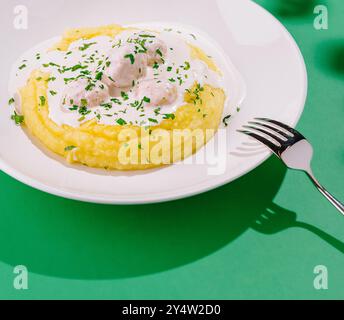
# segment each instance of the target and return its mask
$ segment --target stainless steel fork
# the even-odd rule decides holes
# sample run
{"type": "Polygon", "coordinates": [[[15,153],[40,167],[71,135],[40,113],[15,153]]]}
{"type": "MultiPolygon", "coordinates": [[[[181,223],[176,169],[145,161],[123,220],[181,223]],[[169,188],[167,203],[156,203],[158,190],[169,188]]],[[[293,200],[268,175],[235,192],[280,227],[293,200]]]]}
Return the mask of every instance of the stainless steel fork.
{"type": "Polygon", "coordinates": [[[284,162],[286,166],[292,169],[304,171],[308,176],[320,192],[344,215],[344,204],[331,195],[319,182],[314,175],[311,168],[311,162],[313,155],[313,149],[311,145],[304,136],[294,129],[280,122],[265,118],[255,118],[255,120],[244,126],[245,130],[238,130],[238,131],[256,139],[268,147],[284,162]]]}

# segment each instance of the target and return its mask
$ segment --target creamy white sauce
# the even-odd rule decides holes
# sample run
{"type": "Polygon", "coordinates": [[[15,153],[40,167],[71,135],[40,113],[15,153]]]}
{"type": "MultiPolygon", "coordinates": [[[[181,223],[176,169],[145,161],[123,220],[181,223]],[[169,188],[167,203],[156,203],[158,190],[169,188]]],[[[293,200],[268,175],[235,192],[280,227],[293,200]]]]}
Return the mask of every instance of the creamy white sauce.
{"type": "MultiPolygon", "coordinates": [[[[226,105],[238,108],[243,99],[245,90],[242,80],[232,67],[231,74],[227,73],[229,64],[225,59],[219,62],[215,60],[222,72],[223,76],[209,69],[203,61],[191,59],[188,43],[196,45],[212,56],[214,52],[207,52],[206,50],[213,47],[208,45],[206,49],[203,42],[195,35],[190,33],[155,27],[156,32],[149,31],[124,31],[113,39],[105,36],[97,37],[87,40],[79,40],[72,43],[68,51],[47,51],[47,44],[51,45],[53,40],[41,46],[40,51],[31,50],[18,62],[12,73],[10,88],[12,92],[18,89],[18,84],[23,85],[23,79],[28,77],[32,70],[39,69],[50,74],[51,79],[48,83],[48,89],[47,98],[49,106],[49,117],[56,123],[60,125],[64,124],[77,127],[82,123],[91,119],[97,119],[98,123],[110,125],[131,124],[143,126],[156,125],[166,118],[171,118],[179,107],[184,105],[184,95],[197,81],[201,86],[208,84],[214,87],[224,89],[228,97],[226,105]],[[102,78],[96,83],[97,87],[104,80],[107,67],[112,62],[110,52],[127,44],[129,39],[136,39],[140,35],[149,35],[153,37],[140,37],[146,40],[146,47],[151,39],[159,39],[165,44],[167,49],[159,63],[149,64],[145,72],[128,87],[124,88],[109,84],[109,97],[97,105],[90,103],[80,110],[80,100],[77,107],[65,100],[75,80],[66,80],[85,76],[93,79],[102,72],[102,78]],[[165,88],[168,98],[156,104],[161,88],[165,88]],[[150,88],[156,84],[157,88],[145,91],[141,89],[150,88]],[[236,98],[231,100],[229,93],[236,98]],[[26,66],[20,69],[17,68],[24,65],[26,66]]],[[[16,94],[16,106],[20,113],[20,103],[16,94]]]]}

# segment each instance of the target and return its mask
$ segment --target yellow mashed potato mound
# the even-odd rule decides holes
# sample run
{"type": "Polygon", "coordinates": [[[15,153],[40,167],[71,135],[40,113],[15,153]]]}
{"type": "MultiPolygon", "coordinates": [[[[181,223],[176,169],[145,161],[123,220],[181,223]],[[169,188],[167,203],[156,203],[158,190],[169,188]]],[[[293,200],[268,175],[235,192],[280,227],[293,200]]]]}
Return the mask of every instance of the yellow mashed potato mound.
{"type": "MultiPolygon", "coordinates": [[[[218,128],[220,124],[226,97],[223,90],[206,85],[201,88],[196,84],[185,96],[185,104],[177,109],[174,119],[163,120],[159,125],[144,128],[132,125],[99,125],[95,119],[82,124],[76,128],[66,125],[58,125],[49,118],[49,108],[47,96],[49,74],[37,70],[32,73],[25,86],[20,90],[22,105],[22,111],[25,121],[25,125],[32,134],[47,148],[63,157],[70,163],[78,163],[95,168],[103,168],[117,170],[142,170],[157,167],[184,159],[194,153],[210,140],[218,128]],[[41,96],[45,97],[46,102],[42,105],[41,96]],[[196,100],[195,92],[200,97],[196,100]],[[175,132],[180,132],[176,136],[175,132]]],[[[88,39],[102,35],[114,37],[125,29],[117,25],[112,25],[96,28],[71,29],[67,31],[60,42],[52,49],[56,50],[67,51],[71,43],[81,38],[88,39]]],[[[216,65],[198,48],[190,46],[192,57],[203,60],[211,69],[219,72],[216,65]]]]}

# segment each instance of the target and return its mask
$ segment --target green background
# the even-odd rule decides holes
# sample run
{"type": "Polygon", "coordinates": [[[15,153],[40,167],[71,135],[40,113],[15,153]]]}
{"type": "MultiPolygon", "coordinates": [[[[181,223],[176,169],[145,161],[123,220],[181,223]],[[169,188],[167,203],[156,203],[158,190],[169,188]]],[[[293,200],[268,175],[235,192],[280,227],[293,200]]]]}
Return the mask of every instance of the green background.
{"type": "MultiPolygon", "coordinates": [[[[211,192],[184,200],[162,204],[138,206],[107,206],[83,203],[62,199],[31,189],[0,172],[0,298],[85,298],[150,299],[307,298],[323,299],[344,297],[344,218],[320,196],[303,173],[287,171],[277,159],[271,157],[266,163],[251,173],[233,183],[211,192]],[[29,270],[29,290],[21,291],[13,289],[13,268],[17,265],[25,265],[29,270]],[[321,291],[313,289],[314,269],[318,265],[326,265],[329,273],[329,289],[321,291]]],[[[343,124],[344,108],[344,2],[337,0],[262,0],[256,1],[275,15],[287,28],[295,38],[305,58],[309,76],[309,94],[305,111],[298,127],[311,141],[315,149],[314,170],[319,179],[339,197],[344,198],[344,128],[343,124]],[[316,4],[326,4],[329,10],[329,30],[316,31],[313,27],[313,10],[316,4]]]]}

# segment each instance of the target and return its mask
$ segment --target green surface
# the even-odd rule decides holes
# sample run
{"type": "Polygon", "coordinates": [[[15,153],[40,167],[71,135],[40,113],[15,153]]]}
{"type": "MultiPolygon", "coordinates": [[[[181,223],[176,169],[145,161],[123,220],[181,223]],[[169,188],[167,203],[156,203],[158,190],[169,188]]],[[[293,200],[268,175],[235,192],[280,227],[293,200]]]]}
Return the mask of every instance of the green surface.
{"type": "MultiPolygon", "coordinates": [[[[344,298],[344,218],[321,197],[302,173],[287,171],[274,157],[256,170],[231,184],[214,191],[193,198],[164,204],[129,207],[93,205],[61,199],[32,189],[0,173],[0,298],[150,298],[155,299],[210,298],[344,298]],[[14,265],[26,265],[29,270],[29,290],[19,291],[12,287],[14,265]],[[329,272],[329,290],[315,291],[313,268],[318,265],[325,265],[329,272]],[[262,225],[254,223],[265,213],[270,216],[262,225]]],[[[344,128],[343,124],[344,110],[344,2],[336,0],[320,1],[329,7],[329,30],[318,31],[313,28],[313,7],[320,2],[309,0],[261,0],[257,1],[273,13],[294,36],[304,55],[309,73],[309,94],[306,108],[298,127],[311,141],[315,148],[314,171],[321,181],[339,197],[344,198],[344,128]]]]}

